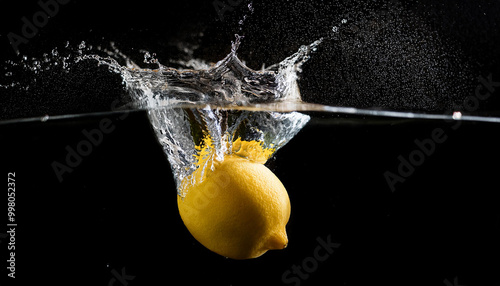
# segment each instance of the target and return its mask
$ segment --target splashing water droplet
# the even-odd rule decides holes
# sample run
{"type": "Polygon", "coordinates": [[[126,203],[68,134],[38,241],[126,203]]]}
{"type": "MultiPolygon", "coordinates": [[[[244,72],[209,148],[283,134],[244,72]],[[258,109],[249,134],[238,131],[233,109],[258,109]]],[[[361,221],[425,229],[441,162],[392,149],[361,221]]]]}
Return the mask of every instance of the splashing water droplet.
{"type": "Polygon", "coordinates": [[[86,46],[86,45],[85,41],[83,41],[79,44],[78,48],[79,50],[83,50],[86,46]]]}

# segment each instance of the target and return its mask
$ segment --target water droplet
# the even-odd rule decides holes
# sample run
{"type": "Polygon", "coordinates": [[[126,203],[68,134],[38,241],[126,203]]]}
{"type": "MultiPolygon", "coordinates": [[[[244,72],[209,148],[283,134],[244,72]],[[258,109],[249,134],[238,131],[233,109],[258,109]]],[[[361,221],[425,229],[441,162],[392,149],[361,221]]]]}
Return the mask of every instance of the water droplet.
{"type": "Polygon", "coordinates": [[[80,51],[81,50],[85,48],[86,47],[85,42],[86,41],[82,41],[79,46],[80,51]]]}
{"type": "Polygon", "coordinates": [[[461,119],[462,115],[462,113],[458,111],[457,111],[453,113],[453,119],[457,120],[461,119]]]}
{"type": "Polygon", "coordinates": [[[41,118],[41,122],[45,122],[49,120],[49,115],[46,115],[41,118]]]}

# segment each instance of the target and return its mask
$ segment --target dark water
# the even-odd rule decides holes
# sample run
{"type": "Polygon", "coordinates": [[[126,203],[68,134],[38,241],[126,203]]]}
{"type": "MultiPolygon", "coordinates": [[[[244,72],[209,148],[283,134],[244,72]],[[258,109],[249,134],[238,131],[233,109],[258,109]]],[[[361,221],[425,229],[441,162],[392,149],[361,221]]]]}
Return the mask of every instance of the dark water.
{"type": "Polygon", "coordinates": [[[498,192],[499,124],[464,122],[458,126],[455,122],[343,116],[320,113],[308,113],[312,118],[308,125],[267,163],[286,186],[291,200],[292,214],[287,228],[290,244],[284,251],[272,251],[255,260],[237,261],[223,258],[207,250],[193,239],[180,220],[176,205],[175,183],[169,164],[144,111],[69,119],[2,125],[2,172],[15,171],[17,180],[18,260],[19,281],[26,281],[27,274],[43,276],[57,266],[58,277],[45,278],[57,286],[76,278],[83,284],[108,284],[119,273],[127,276],[131,285],[149,285],[181,279],[188,285],[208,282],[223,285],[295,285],[296,277],[300,277],[301,285],[330,284],[364,285],[370,283],[392,285],[411,284],[444,285],[458,277],[460,285],[494,285],[498,282],[496,258],[499,254],[500,219],[498,192]],[[103,139],[88,155],[66,160],[72,149],[77,151],[82,141],[90,141],[84,133],[102,129],[103,139]],[[55,161],[68,166],[71,171],[61,173],[62,183],[53,167],[55,161]],[[331,242],[331,252],[319,249],[320,260],[314,258],[314,250],[323,244],[331,242]],[[403,179],[391,185],[384,176],[388,172],[403,179]],[[294,264],[301,267],[304,279],[293,271],[294,264]]]}

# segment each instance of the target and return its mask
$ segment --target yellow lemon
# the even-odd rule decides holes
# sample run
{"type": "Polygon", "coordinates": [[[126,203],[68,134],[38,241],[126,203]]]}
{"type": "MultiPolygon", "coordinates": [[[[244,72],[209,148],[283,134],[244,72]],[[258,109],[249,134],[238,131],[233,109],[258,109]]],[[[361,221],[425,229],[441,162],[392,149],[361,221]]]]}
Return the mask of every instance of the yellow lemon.
{"type": "Polygon", "coordinates": [[[241,140],[235,143],[239,146],[238,152],[247,156],[240,157],[237,152],[225,156],[222,162],[214,160],[211,167],[202,175],[194,173],[194,177],[204,177],[202,181],[191,185],[187,184],[184,197],[178,196],[178,207],[182,220],[190,232],[199,242],[212,251],[229,258],[238,259],[246,259],[259,257],[267,251],[273,249],[284,249],[288,243],[285,227],[290,215],[290,203],[288,195],[281,181],[265,166],[261,163],[251,160],[255,145],[241,140]],[[251,151],[243,152],[241,148],[250,147],[251,151]]]}

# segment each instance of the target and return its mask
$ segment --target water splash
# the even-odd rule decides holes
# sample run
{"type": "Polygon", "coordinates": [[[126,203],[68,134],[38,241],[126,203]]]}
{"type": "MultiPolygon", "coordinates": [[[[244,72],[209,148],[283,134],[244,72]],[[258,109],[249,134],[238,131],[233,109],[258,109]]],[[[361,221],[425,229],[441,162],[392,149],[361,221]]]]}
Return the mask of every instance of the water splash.
{"type": "Polygon", "coordinates": [[[179,194],[184,195],[185,183],[195,184],[200,178],[190,176],[200,167],[202,175],[207,168],[213,168],[213,161],[223,161],[225,155],[232,153],[233,142],[240,140],[247,142],[258,142],[264,149],[276,151],[283,146],[301,130],[309,120],[309,116],[297,112],[283,113],[268,111],[254,112],[234,109],[235,106],[248,106],[256,103],[299,102],[300,96],[296,80],[301,67],[307,60],[311,52],[315,50],[321,41],[317,41],[310,45],[301,47],[298,52],[279,63],[261,71],[250,70],[238,57],[236,53],[243,37],[237,36],[232,45],[231,52],[223,59],[209,69],[181,71],[164,67],[157,61],[158,69],[151,71],[132,69],[121,70],[127,87],[141,108],[148,108],[148,114],[157,136],[167,155],[176,179],[179,194]],[[168,108],[180,104],[205,104],[204,108],[168,108]],[[159,84],[150,85],[151,79],[143,80],[145,75],[151,76],[160,78],[154,82],[159,84]],[[208,158],[200,164],[201,151],[208,158]]]}
{"type": "MultiPolygon", "coordinates": [[[[254,142],[264,150],[272,150],[271,154],[280,149],[300,131],[309,120],[309,116],[296,112],[255,111],[243,110],[237,108],[278,102],[297,103],[301,102],[297,81],[302,66],[321,43],[323,39],[318,40],[309,45],[302,46],[298,51],[281,62],[258,71],[249,68],[238,57],[237,52],[243,37],[236,34],[229,54],[221,60],[212,65],[193,59],[185,64],[199,69],[176,69],[165,66],[151,52],[143,51],[145,63],[155,68],[142,68],[112,45],[112,50],[103,50],[108,56],[102,56],[94,54],[79,54],[75,61],[88,60],[97,61],[98,65],[107,66],[109,70],[120,75],[132,103],[139,109],[146,109],[151,123],[171,165],[178,188],[178,193],[183,195],[186,182],[194,184],[199,179],[191,175],[201,167],[201,174],[213,167],[213,161],[222,161],[226,155],[233,153],[233,142],[254,142]]],[[[85,43],[80,43],[79,50],[86,48],[85,43]]]]}
{"type": "Polygon", "coordinates": [[[257,103],[284,101],[300,101],[300,96],[296,82],[302,66],[309,58],[311,52],[315,51],[322,39],[316,41],[309,45],[300,47],[299,51],[284,60],[280,63],[259,71],[250,69],[237,57],[237,51],[241,43],[243,36],[235,35],[235,40],[232,44],[231,51],[227,56],[210,67],[203,61],[193,59],[183,64],[197,69],[175,69],[163,65],[152,55],[148,52],[144,52],[144,63],[156,65],[156,69],[149,69],[141,68],[131,60],[117,51],[113,57],[104,57],[96,55],[83,55],[81,59],[92,59],[97,61],[99,65],[107,65],[111,71],[120,74],[130,96],[138,104],[137,108],[155,108],[159,106],[171,106],[180,104],[203,103],[223,106],[232,105],[242,106],[257,103]],[[120,65],[116,59],[117,54],[127,61],[125,65],[120,65]]]}
{"type": "MultiPolygon", "coordinates": [[[[122,52],[111,42],[109,47],[93,47],[82,40],[73,50],[67,42],[63,54],[60,49],[54,48],[50,54],[44,54],[43,60],[25,57],[21,63],[12,65],[37,75],[50,71],[58,70],[70,75],[78,64],[86,62],[93,62],[120,76],[128,98],[127,103],[135,109],[146,109],[155,133],[167,156],[176,180],[179,194],[183,194],[183,182],[195,183],[201,179],[191,176],[197,169],[200,174],[213,167],[213,161],[223,161],[225,156],[232,153],[234,144],[241,147],[241,142],[252,142],[266,152],[264,156],[254,158],[268,157],[282,147],[300,131],[309,120],[309,116],[297,112],[257,111],[243,110],[238,108],[255,106],[256,104],[301,103],[297,80],[302,67],[324,39],[319,39],[311,44],[302,46],[299,50],[279,63],[260,70],[252,70],[238,57],[237,52],[243,40],[243,36],[235,35],[230,52],[221,60],[213,64],[197,59],[191,59],[185,62],[177,61],[183,67],[175,69],[164,65],[157,59],[156,54],[146,51],[140,51],[143,55],[143,64],[138,64],[122,52]]],[[[249,153],[237,147],[234,152],[242,156],[249,153]]],[[[55,117],[51,116],[39,120],[45,121],[55,117]]],[[[254,10],[250,4],[249,11],[254,10]]]]}

